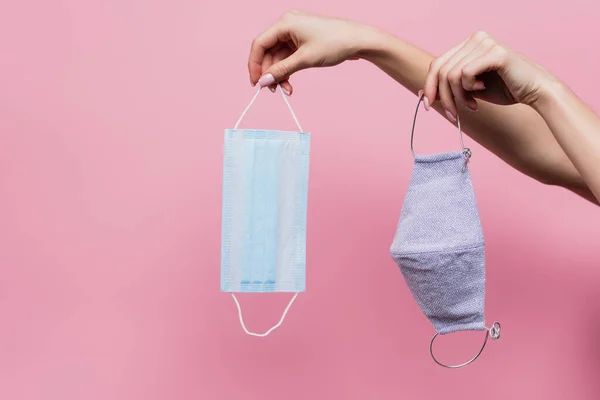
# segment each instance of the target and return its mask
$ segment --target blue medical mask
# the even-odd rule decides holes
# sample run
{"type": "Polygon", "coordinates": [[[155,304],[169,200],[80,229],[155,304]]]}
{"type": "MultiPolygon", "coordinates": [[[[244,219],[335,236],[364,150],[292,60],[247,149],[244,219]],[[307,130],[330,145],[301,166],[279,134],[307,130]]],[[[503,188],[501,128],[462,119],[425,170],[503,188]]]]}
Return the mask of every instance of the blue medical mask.
{"type": "Polygon", "coordinates": [[[237,307],[241,325],[248,335],[265,337],[282,324],[286,314],[299,293],[305,291],[306,279],[306,228],[309,164],[310,134],[303,131],[285,95],[279,86],[279,90],[298,127],[299,132],[267,130],[238,129],[240,122],[260,93],[259,89],[233,128],[225,130],[222,207],[221,291],[231,293],[237,307]],[[295,293],[278,323],[264,333],[251,333],[245,326],[240,305],[234,292],[291,292],[295,293]]]}
{"type": "Polygon", "coordinates": [[[437,331],[430,343],[430,353],[435,362],[445,367],[456,368],[469,364],[481,354],[489,336],[496,340],[500,333],[500,324],[496,322],[489,328],[485,327],[484,309],[485,289],[485,250],[483,233],[468,165],[471,153],[463,144],[460,121],[458,127],[462,151],[428,155],[415,155],[413,148],[414,129],[418,110],[422,99],[421,95],[416,109],[411,135],[411,150],[415,161],[411,181],[403,205],[395,236],[390,251],[392,257],[399,266],[409,288],[419,306],[437,331]],[[437,336],[465,330],[486,330],[483,345],[475,357],[463,364],[451,366],[438,362],[433,353],[433,343],[437,336]]]}

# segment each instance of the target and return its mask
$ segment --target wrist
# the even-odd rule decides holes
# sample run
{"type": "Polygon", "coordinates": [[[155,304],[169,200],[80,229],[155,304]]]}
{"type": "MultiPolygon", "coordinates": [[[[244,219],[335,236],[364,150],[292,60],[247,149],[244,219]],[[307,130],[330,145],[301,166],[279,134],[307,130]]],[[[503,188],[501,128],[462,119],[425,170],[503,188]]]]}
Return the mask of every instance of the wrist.
{"type": "Polygon", "coordinates": [[[542,114],[554,106],[569,93],[570,89],[561,81],[553,77],[541,85],[536,97],[531,103],[530,106],[540,114],[542,114]]]}
{"type": "Polygon", "coordinates": [[[356,45],[353,56],[364,60],[371,61],[375,58],[385,54],[386,49],[390,47],[390,41],[395,37],[377,28],[366,25],[358,25],[355,31],[355,43],[356,45]]]}

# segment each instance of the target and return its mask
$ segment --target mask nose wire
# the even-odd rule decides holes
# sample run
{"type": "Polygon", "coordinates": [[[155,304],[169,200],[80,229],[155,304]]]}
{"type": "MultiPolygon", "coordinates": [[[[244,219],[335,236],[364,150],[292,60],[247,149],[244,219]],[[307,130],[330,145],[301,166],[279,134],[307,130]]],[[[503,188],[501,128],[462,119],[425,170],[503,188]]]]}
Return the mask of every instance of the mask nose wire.
{"type": "MultiPolygon", "coordinates": [[[[413,121],[411,132],[410,147],[413,158],[417,158],[414,150],[414,132],[416,124],[417,116],[419,108],[424,96],[423,92],[419,97],[414,116],[413,121]]],[[[460,118],[457,114],[457,125],[459,134],[459,138],[462,151],[467,163],[472,154],[470,149],[464,146],[463,137],[462,131],[460,123],[460,118]]]]}
{"type": "Polygon", "coordinates": [[[455,365],[448,365],[443,363],[436,359],[434,355],[433,348],[433,344],[439,333],[436,332],[432,338],[430,344],[430,353],[433,360],[439,365],[446,368],[454,369],[463,367],[470,364],[476,360],[480,356],[484,349],[487,343],[488,336],[495,340],[500,337],[500,333],[501,325],[498,321],[494,322],[490,328],[486,328],[484,341],[481,348],[475,356],[469,360],[461,364],[455,365]]]}

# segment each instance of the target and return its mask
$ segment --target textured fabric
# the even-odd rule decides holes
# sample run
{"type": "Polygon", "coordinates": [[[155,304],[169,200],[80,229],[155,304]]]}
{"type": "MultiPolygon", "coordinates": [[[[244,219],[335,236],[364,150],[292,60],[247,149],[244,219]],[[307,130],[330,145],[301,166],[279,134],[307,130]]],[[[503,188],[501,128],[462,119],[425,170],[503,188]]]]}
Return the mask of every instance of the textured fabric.
{"type": "Polygon", "coordinates": [[[440,334],[464,330],[484,330],[485,264],[484,239],[471,179],[463,154],[459,152],[452,152],[415,157],[415,163],[409,188],[405,198],[394,239],[390,249],[391,255],[400,268],[409,288],[420,308],[440,334]]]}
{"type": "Polygon", "coordinates": [[[306,261],[306,224],[310,139],[310,133],[258,130],[233,130],[225,130],[223,183],[221,270],[221,292],[301,292],[305,290],[306,261]]]}

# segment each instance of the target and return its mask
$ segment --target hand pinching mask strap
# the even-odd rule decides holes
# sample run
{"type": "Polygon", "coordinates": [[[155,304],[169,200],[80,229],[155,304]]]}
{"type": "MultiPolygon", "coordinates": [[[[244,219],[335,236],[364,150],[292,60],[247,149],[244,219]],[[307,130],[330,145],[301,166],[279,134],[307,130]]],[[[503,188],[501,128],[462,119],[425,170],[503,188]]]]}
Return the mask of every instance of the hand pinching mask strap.
{"type": "Polygon", "coordinates": [[[395,236],[390,249],[391,256],[398,265],[409,288],[420,308],[437,330],[430,343],[430,353],[436,363],[447,368],[458,368],[469,364],[479,357],[487,342],[488,334],[493,340],[500,337],[500,324],[496,322],[489,328],[485,327],[484,310],[485,288],[485,250],[483,233],[468,165],[472,151],[464,147],[459,121],[458,128],[462,151],[425,155],[416,155],[413,149],[413,138],[417,114],[422,100],[420,95],[415,113],[411,135],[411,149],[414,159],[414,167],[409,187],[404,201],[395,236]],[[459,365],[449,366],[438,361],[433,354],[433,341],[440,335],[467,330],[485,330],[485,338],[481,349],[471,360],[459,365]]]}
{"type": "Polygon", "coordinates": [[[233,129],[225,130],[223,184],[221,259],[221,292],[230,292],[238,310],[239,319],[243,329],[249,335],[263,337],[268,335],[282,324],[289,309],[299,293],[305,291],[306,277],[306,230],[310,134],[303,131],[285,95],[278,87],[298,127],[298,132],[268,130],[238,129],[240,122],[260,93],[259,88],[233,129]],[[277,324],[263,333],[250,332],[245,326],[240,305],[233,292],[295,292],[277,324]]]}

